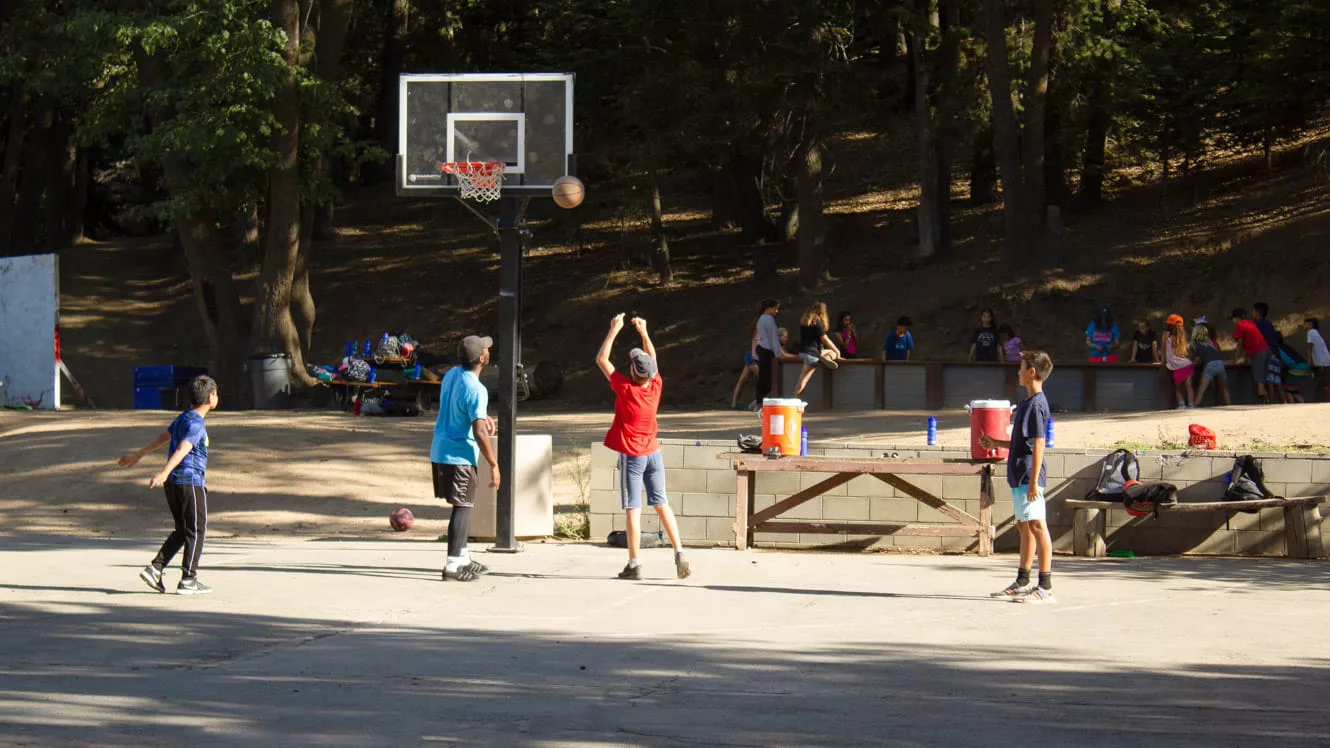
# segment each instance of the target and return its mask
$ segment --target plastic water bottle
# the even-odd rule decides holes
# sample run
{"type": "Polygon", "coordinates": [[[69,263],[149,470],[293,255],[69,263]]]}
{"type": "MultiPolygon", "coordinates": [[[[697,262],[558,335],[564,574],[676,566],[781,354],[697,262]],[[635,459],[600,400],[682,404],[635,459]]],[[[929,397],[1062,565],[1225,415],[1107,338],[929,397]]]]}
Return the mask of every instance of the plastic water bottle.
{"type": "Polygon", "coordinates": [[[1051,448],[1055,446],[1055,431],[1054,420],[1051,416],[1047,421],[1045,435],[1045,448],[1051,448]]]}
{"type": "Polygon", "coordinates": [[[345,340],[344,357],[349,357],[347,358],[354,356],[356,347],[354,341],[348,341],[350,340],[346,341],[345,340]]]}
{"type": "Polygon", "coordinates": [[[388,342],[389,335],[386,330],[382,335],[380,341],[380,345],[385,347],[388,342]]]}
{"type": "Polygon", "coordinates": [[[418,361],[414,367],[414,380],[420,380],[422,375],[422,369],[421,365],[418,361]]]}
{"type": "Polygon", "coordinates": [[[370,358],[372,351],[372,339],[367,338],[364,343],[363,356],[366,358],[370,358]]]}
{"type": "Polygon", "coordinates": [[[376,366],[372,365],[369,368],[369,372],[367,380],[367,383],[374,383],[376,380],[376,366]]]}
{"type": "Polygon", "coordinates": [[[807,456],[808,452],[808,431],[806,427],[801,427],[800,456],[807,456]]]}
{"type": "Polygon", "coordinates": [[[930,416],[927,420],[927,446],[937,446],[937,420],[935,416],[930,416]]]}

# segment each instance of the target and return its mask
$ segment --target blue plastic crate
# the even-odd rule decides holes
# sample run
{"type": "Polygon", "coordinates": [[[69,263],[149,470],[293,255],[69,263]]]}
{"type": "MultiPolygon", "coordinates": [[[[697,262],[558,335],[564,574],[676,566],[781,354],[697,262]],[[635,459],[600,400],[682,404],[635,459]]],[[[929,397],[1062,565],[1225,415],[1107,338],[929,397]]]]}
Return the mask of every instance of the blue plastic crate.
{"type": "Polygon", "coordinates": [[[202,367],[167,365],[135,367],[134,371],[134,387],[173,387],[181,385],[198,376],[207,374],[207,369],[202,367]]]}
{"type": "Polygon", "coordinates": [[[147,387],[134,387],[133,409],[149,409],[153,410],[168,409],[174,409],[177,389],[173,387],[162,387],[151,386],[147,387]]]}

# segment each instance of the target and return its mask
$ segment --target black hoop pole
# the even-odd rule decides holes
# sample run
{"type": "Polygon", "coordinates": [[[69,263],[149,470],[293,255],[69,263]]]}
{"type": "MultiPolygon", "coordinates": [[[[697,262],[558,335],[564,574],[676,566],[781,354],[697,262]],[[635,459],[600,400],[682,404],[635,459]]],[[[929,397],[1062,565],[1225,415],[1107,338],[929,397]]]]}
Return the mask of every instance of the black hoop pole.
{"type": "Polygon", "coordinates": [[[521,238],[519,226],[527,200],[520,197],[504,196],[500,198],[500,212],[496,227],[500,242],[500,281],[498,354],[499,382],[498,457],[501,481],[497,497],[495,542],[491,549],[495,552],[519,552],[523,547],[516,541],[514,519],[515,495],[516,379],[517,367],[520,362],[521,266],[521,238]]]}

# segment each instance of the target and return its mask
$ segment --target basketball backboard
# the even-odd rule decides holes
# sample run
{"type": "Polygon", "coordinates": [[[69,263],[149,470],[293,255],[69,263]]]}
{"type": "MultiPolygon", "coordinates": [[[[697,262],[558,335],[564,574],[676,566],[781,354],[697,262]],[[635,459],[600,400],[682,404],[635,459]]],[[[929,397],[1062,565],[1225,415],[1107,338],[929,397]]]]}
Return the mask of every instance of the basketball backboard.
{"type": "Polygon", "coordinates": [[[399,147],[397,157],[397,194],[456,196],[460,193],[455,177],[440,170],[443,163],[465,161],[504,162],[503,194],[523,196],[550,196],[554,180],[573,173],[573,75],[569,74],[405,74],[400,77],[399,147]]]}

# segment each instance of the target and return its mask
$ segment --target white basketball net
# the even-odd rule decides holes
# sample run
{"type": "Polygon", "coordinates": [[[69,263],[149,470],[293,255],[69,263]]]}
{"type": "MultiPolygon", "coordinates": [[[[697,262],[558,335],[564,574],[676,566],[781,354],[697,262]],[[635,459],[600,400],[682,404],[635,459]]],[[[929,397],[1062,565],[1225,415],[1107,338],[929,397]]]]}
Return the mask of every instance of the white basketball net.
{"type": "Polygon", "coordinates": [[[440,165],[441,172],[453,175],[458,183],[461,198],[485,202],[498,200],[501,196],[502,180],[505,167],[504,162],[482,162],[464,161],[444,163],[440,165]]]}

